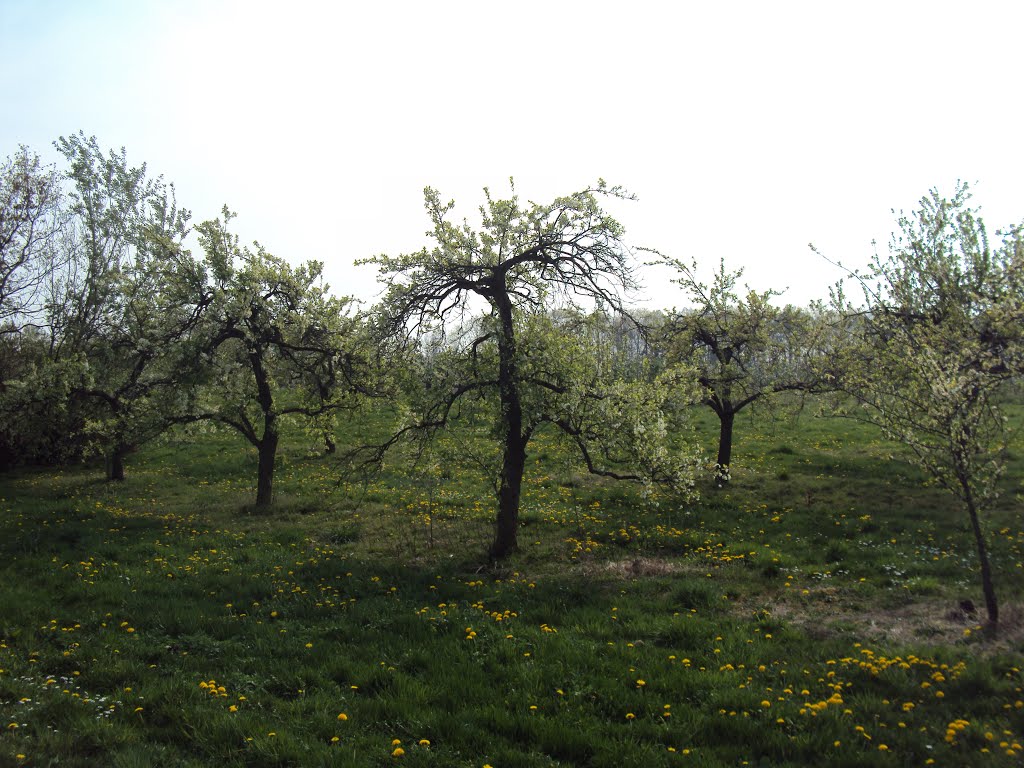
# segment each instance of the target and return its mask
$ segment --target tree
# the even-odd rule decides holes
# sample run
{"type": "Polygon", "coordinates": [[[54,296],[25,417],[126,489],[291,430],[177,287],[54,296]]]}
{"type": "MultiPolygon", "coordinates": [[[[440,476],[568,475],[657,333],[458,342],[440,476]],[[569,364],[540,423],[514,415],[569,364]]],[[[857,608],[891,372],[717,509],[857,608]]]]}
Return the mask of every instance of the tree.
{"type": "MultiPolygon", "coordinates": [[[[921,201],[921,209],[898,219],[899,233],[894,235],[886,256],[876,253],[868,272],[854,275],[863,289],[865,303],[858,317],[842,384],[860,407],[853,415],[879,425],[889,437],[907,446],[918,464],[957,498],[969,517],[976,547],[989,627],[994,631],[998,624],[998,605],[982,516],[997,497],[996,481],[1005,467],[1003,420],[996,395],[1010,378],[1024,372],[1024,230],[1021,225],[996,233],[1002,240],[993,250],[983,221],[969,204],[970,194],[966,184],[958,184],[952,198],[946,199],[933,189],[921,201]]],[[[845,303],[840,290],[837,303],[845,303]]]]}
{"type": "Polygon", "coordinates": [[[72,402],[84,412],[86,438],[105,456],[109,480],[124,480],[124,458],[138,446],[163,432],[181,416],[181,401],[191,388],[183,384],[194,372],[195,361],[181,351],[210,299],[203,285],[201,266],[182,245],[187,234],[190,212],[177,206],[173,186],[146,176],[146,166],[130,167],[124,149],[103,153],[96,139],[79,134],[60,138],[55,144],[68,163],[67,177],[70,182],[66,267],[57,273],[50,304],[52,357],[82,360],[84,370],[71,392],[72,402]]]}
{"type": "Polygon", "coordinates": [[[38,160],[23,150],[17,165],[17,183],[11,184],[15,225],[5,229],[4,252],[18,255],[4,263],[17,265],[6,285],[15,287],[7,307],[32,323],[20,329],[17,342],[4,347],[18,357],[2,399],[4,442],[12,456],[19,449],[29,458],[60,461],[92,449],[106,456],[108,479],[123,480],[126,453],[163,431],[174,420],[174,406],[181,399],[183,376],[193,365],[178,350],[197,321],[204,301],[194,293],[202,289],[201,269],[182,246],[190,214],[176,205],[173,186],[147,176],[145,166],[130,167],[124,149],[104,153],[95,138],[78,134],[54,142],[67,164],[61,172],[39,168],[38,160]],[[23,418],[26,413],[37,414],[33,423],[23,418]]]}
{"type": "Polygon", "coordinates": [[[68,223],[61,246],[65,253],[65,267],[54,275],[46,297],[51,344],[56,356],[83,352],[106,331],[117,325],[120,308],[116,293],[121,272],[131,267],[135,255],[144,248],[147,229],[158,223],[175,236],[181,237],[189,214],[173,206],[173,186],[169,191],[160,179],[147,179],[145,164],[133,168],[128,163],[125,149],[104,153],[96,138],[79,134],[60,138],[53,144],[68,163],[64,176],[70,187],[68,198],[68,223]],[[168,214],[176,220],[166,221],[168,214]]]}
{"type": "Polygon", "coordinates": [[[0,336],[19,332],[25,324],[38,318],[41,307],[42,290],[48,278],[57,267],[58,254],[55,241],[60,229],[61,197],[60,181],[54,169],[43,166],[38,156],[22,146],[13,158],[7,158],[0,167],[0,336]]]}
{"type": "Polygon", "coordinates": [[[239,247],[238,238],[227,229],[233,214],[225,208],[221,219],[204,222],[197,227],[215,297],[202,331],[202,338],[195,343],[212,362],[199,402],[190,419],[212,421],[233,428],[258,450],[256,507],[270,506],[273,498],[273,472],[283,421],[289,418],[317,419],[342,407],[345,395],[357,388],[353,377],[354,355],[345,345],[354,337],[354,319],[347,314],[350,299],[332,297],[321,280],[322,264],[312,260],[294,268],[256,243],[253,249],[239,247]]]}
{"type": "Polygon", "coordinates": [[[820,392],[830,388],[833,375],[826,364],[822,343],[827,336],[827,325],[819,312],[801,310],[789,305],[780,309],[771,300],[781,294],[772,290],[760,292],[749,289],[741,296],[735,288],[744,270],[728,271],[722,259],[710,285],[700,282],[696,276],[697,265],[665,257],[662,262],[675,268],[680,275],[673,280],[682,287],[693,305],[690,309],[672,311],[660,331],[670,358],[693,361],[704,393],[703,401],[717,416],[720,424],[715,474],[720,485],[728,481],[732,454],[735,417],[743,408],[783,392],[820,392]]]}
{"type": "MultiPolygon", "coordinates": [[[[620,472],[598,463],[644,452],[635,449],[617,453],[610,447],[591,452],[590,443],[601,434],[608,435],[595,414],[612,400],[587,364],[587,355],[548,316],[559,298],[571,307],[582,298],[622,313],[621,292],[635,286],[622,227],[601,208],[599,197],[627,198],[621,188],[599,185],[543,204],[521,205],[514,195],[508,200],[495,200],[486,189],[480,231],[449,221],[454,202],[443,203],[435,189],[425,189],[425,206],[431,221],[434,246],[411,254],[372,258],[388,291],[377,312],[383,337],[414,344],[433,333],[443,339],[443,365],[433,367],[440,375],[425,388],[406,424],[373,453],[378,460],[386,449],[410,434],[430,435],[456,418],[462,405],[473,398],[492,398],[499,457],[495,480],[497,510],[491,556],[500,559],[516,549],[520,501],[528,442],[540,427],[553,426],[572,438],[592,471],[614,477],[639,478],[638,474],[620,472]]],[[[648,456],[663,461],[651,473],[671,477],[683,486],[692,478],[693,462],[670,461],[662,451],[650,450],[648,456]]],[[[642,425],[618,430],[617,439],[636,443],[641,439],[642,425]]],[[[644,417],[658,422],[663,413],[656,409],[644,417]]],[[[641,419],[639,409],[633,408],[630,415],[641,419]]]]}

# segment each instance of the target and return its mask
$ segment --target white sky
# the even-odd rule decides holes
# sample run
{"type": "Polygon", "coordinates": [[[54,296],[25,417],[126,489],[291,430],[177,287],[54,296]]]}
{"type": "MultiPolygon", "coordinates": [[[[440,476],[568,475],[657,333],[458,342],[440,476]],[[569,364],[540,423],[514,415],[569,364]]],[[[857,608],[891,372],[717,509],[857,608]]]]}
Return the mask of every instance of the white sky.
{"type": "MultiPolygon", "coordinates": [[[[811,240],[833,259],[862,266],[875,238],[884,246],[894,225],[893,208],[911,210],[931,186],[950,194],[957,179],[969,180],[991,230],[1024,218],[1020,39],[1024,4],[1012,2],[622,2],[484,2],[270,2],[215,0],[0,0],[0,158],[24,144],[53,160],[52,140],[82,130],[106,147],[127,147],[129,161],[173,181],[196,222],[218,215],[224,202],[240,214],[235,230],[291,261],[322,259],[334,291],[370,300],[377,290],[373,268],[352,266],[354,258],[416,250],[427,244],[422,188],[433,185],[473,220],[484,185],[501,194],[513,175],[521,197],[542,201],[604,179],[636,192],[639,201],[613,207],[633,243],[701,264],[707,276],[723,256],[756,289],[789,287],[784,299],[799,304],[824,296],[839,273],[806,247],[811,240]]],[[[686,303],[664,270],[644,270],[645,302],[658,308],[686,303]]]]}

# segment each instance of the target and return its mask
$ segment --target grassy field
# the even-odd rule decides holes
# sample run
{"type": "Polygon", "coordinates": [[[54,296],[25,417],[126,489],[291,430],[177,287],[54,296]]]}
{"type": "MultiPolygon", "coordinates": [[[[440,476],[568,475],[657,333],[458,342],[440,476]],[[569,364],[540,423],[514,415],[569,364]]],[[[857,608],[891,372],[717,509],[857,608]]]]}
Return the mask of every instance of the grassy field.
{"type": "Polygon", "coordinates": [[[548,438],[532,446],[519,553],[497,566],[484,559],[493,511],[486,479],[455,458],[473,439],[454,435],[446,452],[418,462],[400,454],[371,482],[340,482],[336,461],[294,441],[282,452],[273,514],[250,514],[255,458],[232,436],[175,437],[132,458],[124,484],[105,484],[96,468],[20,472],[0,477],[0,766],[449,766],[505,768],[555,766],[1011,766],[1024,764],[1024,521],[1021,510],[1024,446],[1016,436],[1001,502],[988,520],[1004,620],[999,638],[983,637],[969,602],[982,606],[967,518],[892,445],[866,426],[805,415],[798,419],[739,418],[734,482],[722,492],[706,487],[700,503],[683,507],[668,498],[643,499],[635,487],[587,478],[560,444],[548,438]]]}

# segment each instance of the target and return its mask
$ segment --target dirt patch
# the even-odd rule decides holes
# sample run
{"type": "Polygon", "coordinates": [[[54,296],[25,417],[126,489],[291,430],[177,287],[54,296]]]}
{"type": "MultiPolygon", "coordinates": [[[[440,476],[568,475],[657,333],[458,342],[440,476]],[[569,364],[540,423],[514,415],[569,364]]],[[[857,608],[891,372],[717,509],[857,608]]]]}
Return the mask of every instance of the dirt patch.
{"type": "Polygon", "coordinates": [[[849,636],[863,642],[882,642],[898,645],[960,646],[969,645],[979,653],[988,654],[1019,650],[1024,644],[1024,605],[1014,604],[1002,606],[998,633],[993,637],[983,631],[984,611],[979,611],[970,603],[941,599],[918,602],[891,609],[850,610],[838,604],[827,605],[783,601],[763,606],[775,617],[782,620],[814,637],[823,639],[840,636],[849,636]]]}
{"type": "Polygon", "coordinates": [[[589,575],[598,575],[602,574],[620,578],[637,578],[678,574],[683,573],[695,572],[700,569],[693,565],[661,558],[642,557],[626,560],[594,562],[586,564],[584,571],[589,575]]]}

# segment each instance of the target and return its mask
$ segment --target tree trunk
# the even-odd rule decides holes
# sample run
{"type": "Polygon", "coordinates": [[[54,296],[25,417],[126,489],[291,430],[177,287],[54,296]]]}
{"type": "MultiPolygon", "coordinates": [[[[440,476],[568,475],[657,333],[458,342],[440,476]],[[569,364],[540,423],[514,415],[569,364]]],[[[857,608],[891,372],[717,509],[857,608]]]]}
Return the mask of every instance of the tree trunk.
{"type": "Polygon", "coordinates": [[[982,584],[988,619],[988,630],[994,634],[998,626],[998,607],[992,575],[985,541],[973,495],[967,483],[961,478],[961,486],[964,491],[964,500],[967,505],[976,542],[980,565],[982,584]]]}
{"type": "Polygon", "coordinates": [[[719,414],[720,422],[720,430],[717,457],[717,464],[726,468],[731,464],[731,459],[735,413],[730,411],[719,414]]]}
{"type": "Polygon", "coordinates": [[[128,452],[126,448],[122,446],[117,446],[107,455],[106,464],[106,479],[109,481],[124,481],[125,475],[124,459],[128,452]]]}
{"type": "Polygon", "coordinates": [[[266,507],[272,503],[272,495],[273,476],[276,453],[279,438],[275,427],[268,426],[258,447],[258,473],[256,507],[266,507]]]}
{"type": "Polygon", "coordinates": [[[490,550],[490,556],[495,559],[504,558],[517,548],[517,534],[522,481],[526,458],[526,441],[523,436],[523,424],[522,407],[518,385],[515,333],[511,303],[502,277],[495,281],[494,305],[501,323],[501,329],[498,337],[499,359],[499,389],[503,438],[503,460],[498,493],[498,511],[495,526],[495,538],[490,550]]]}
{"type": "Polygon", "coordinates": [[[498,510],[495,528],[495,538],[489,553],[493,559],[503,559],[518,547],[517,536],[522,480],[524,472],[526,455],[523,443],[518,437],[509,435],[506,440],[498,496],[498,510]]]}
{"type": "Polygon", "coordinates": [[[735,416],[735,412],[731,410],[723,410],[718,413],[720,421],[720,430],[716,466],[716,484],[721,488],[729,479],[728,469],[731,463],[731,459],[733,436],[733,428],[735,416]]]}
{"type": "Polygon", "coordinates": [[[270,378],[265,366],[261,350],[256,348],[249,355],[257,390],[257,401],[262,409],[264,424],[262,438],[254,442],[258,449],[258,471],[256,507],[268,507],[272,502],[272,489],[274,466],[279,437],[277,429],[270,378]]]}

